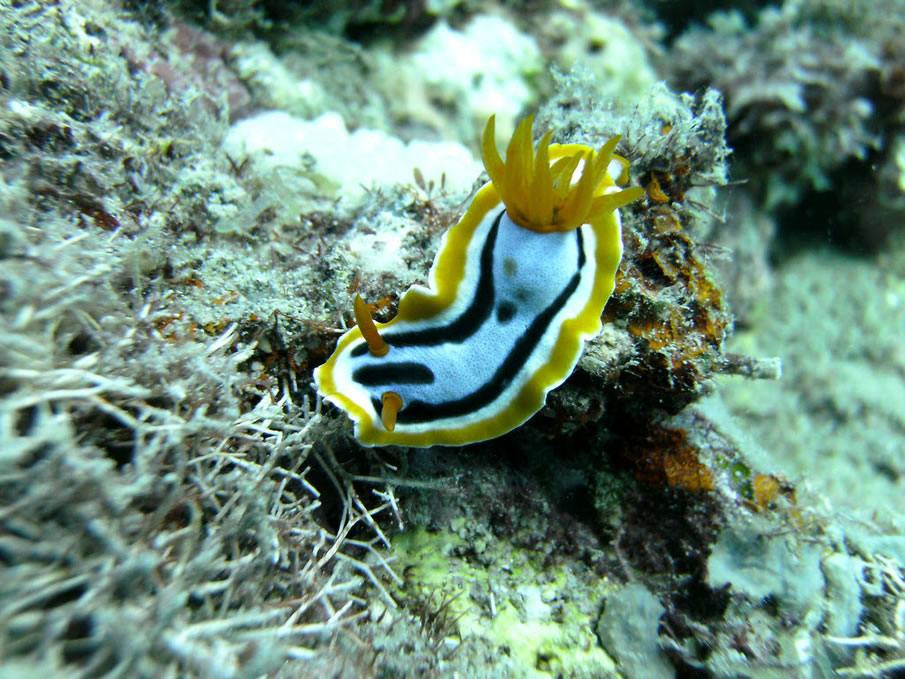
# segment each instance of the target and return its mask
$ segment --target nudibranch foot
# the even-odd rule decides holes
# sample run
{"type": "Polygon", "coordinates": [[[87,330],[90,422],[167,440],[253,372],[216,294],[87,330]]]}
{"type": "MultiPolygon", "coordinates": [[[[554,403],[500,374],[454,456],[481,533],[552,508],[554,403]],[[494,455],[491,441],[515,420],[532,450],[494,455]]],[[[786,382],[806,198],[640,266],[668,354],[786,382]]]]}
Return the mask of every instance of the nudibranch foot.
{"type": "Polygon", "coordinates": [[[502,160],[494,144],[494,117],[490,118],[483,133],[482,156],[491,181],[481,187],[461,220],[446,233],[430,272],[429,289],[415,285],[400,299],[398,315],[387,323],[374,323],[360,295],[354,301],[356,325],[340,338],[335,353],[314,372],[319,393],[348,413],[355,424],[355,435],[363,445],[462,445],[499,436],[522,424],[543,406],[547,393],[571,375],[586,341],[599,331],[602,310],[613,290],[615,274],[622,254],[619,208],[643,195],[643,188],[619,188],[628,180],[628,161],[614,153],[619,139],[613,137],[597,150],[578,144],[551,144],[549,131],[533,146],[530,117],[518,125],[502,160]]]}

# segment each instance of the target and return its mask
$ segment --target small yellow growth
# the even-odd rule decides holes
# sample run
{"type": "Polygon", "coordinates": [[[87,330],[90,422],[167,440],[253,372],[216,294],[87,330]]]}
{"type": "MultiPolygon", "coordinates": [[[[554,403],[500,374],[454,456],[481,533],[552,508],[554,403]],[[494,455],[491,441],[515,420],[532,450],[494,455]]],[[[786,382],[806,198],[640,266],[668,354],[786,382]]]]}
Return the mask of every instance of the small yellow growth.
{"type": "Polygon", "coordinates": [[[403,402],[401,397],[397,392],[389,391],[382,394],[382,399],[381,420],[386,430],[392,432],[395,428],[398,413],[402,408],[403,402]]]}
{"type": "Polygon", "coordinates": [[[365,302],[360,295],[356,295],[353,306],[353,311],[356,322],[363,337],[368,344],[369,350],[372,355],[378,357],[383,357],[389,352],[389,346],[379,334],[365,302]]]}
{"type": "Polygon", "coordinates": [[[752,488],[757,508],[760,510],[770,509],[779,497],[781,492],[781,486],[778,478],[772,475],[760,474],[753,479],[752,488]]]}
{"type": "MultiPolygon", "coordinates": [[[[614,183],[608,172],[609,166],[614,157],[626,167],[628,162],[613,154],[619,140],[618,136],[610,139],[596,152],[589,148],[577,147],[579,151],[550,160],[550,151],[561,148],[557,145],[550,146],[551,131],[544,134],[535,151],[531,134],[533,117],[528,117],[519,124],[508,145],[505,163],[501,158],[495,145],[495,116],[491,116],[485,128],[482,143],[482,155],[485,168],[511,219],[519,225],[537,232],[565,232],[601,218],[640,197],[645,192],[641,187],[635,187],[619,191],[607,191],[614,183]],[[578,181],[572,181],[576,171],[583,162],[578,181]]],[[[620,180],[626,180],[628,174],[624,171],[620,180]]]]}
{"type": "Polygon", "coordinates": [[[661,204],[669,202],[669,197],[662,189],[658,181],[655,176],[654,178],[652,178],[647,187],[647,193],[652,202],[659,204],[661,204]]]}

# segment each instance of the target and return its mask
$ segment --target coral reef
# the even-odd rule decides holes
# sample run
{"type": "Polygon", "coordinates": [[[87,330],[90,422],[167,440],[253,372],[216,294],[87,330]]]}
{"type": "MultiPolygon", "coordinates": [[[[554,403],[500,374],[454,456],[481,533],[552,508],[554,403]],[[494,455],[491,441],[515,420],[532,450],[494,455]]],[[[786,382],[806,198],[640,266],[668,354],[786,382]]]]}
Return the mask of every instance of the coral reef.
{"type": "Polygon", "coordinates": [[[843,243],[880,248],[903,220],[903,192],[896,184],[896,139],[902,134],[905,91],[902,87],[902,56],[905,52],[905,40],[886,18],[902,12],[902,2],[871,3],[825,0],[806,2],[787,0],[780,8],[763,8],[749,24],[738,11],[712,13],[708,27],[691,27],[677,39],[669,62],[664,64],[674,84],[690,90],[713,85],[724,93],[730,128],[729,141],[737,153],[736,175],[749,182],[749,189],[770,210],[804,203],[810,214],[803,219],[799,211],[782,211],[781,227],[791,231],[814,230],[821,234],[827,230],[843,243]]]}
{"type": "Polygon", "coordinates": [[[724,393],[752,432],[769,448],[782,451],[773,464],[792,478],[811,478],[810,483],[838,503],[867,513],[886,510],[888,498],[901,494],[905,477],[898,436],[905,426],[905,389],[900,378],[905,365],[901,349],[901,330],[905,325],[905,298],[901,279],[839,253],[803,253],[786,263],[773,290],[774,306],[781,311],[763,317],[756,337],[746,336],[744,345],[755,351],[786,355],[784,380],[773,383],[735,383],[724,385],[724,393]],[[834,474],[811,477],[814,460],[833,460],[834,474]],[[878,304],[863,304],[863,290],[876,290],[878,304]],[[858,479],[862,493],[852,497],[850,485],[852,478],[858,479]],[[847,281],[841,289],[833,283],[839,280],[847,281]],[[799,323],[810,330],[801,335],[799,323]]]}
{"type": "Polygon", "coordinates": [[[306,173],[301,179],[307,182],[295,190],[308,195],[355,201],[380,184],[407,184],[414,181],[416,169],[421,177],[443,189],[468,190],[482,169],[466,147],[454,142],[426,142],[417,140],[404,144],[397,138],[375,130],[359,128],[350,134],[342,117],[334,112],[326,113],[311,121],[297,119],[278,110],[260,114],[242,121],[231,128],[224,142],[224,150],[237,164],[253,158],[257,166],[254,172],[265,175],[293,172],[302,157],[306,173]],[[347,160],[355,156],[359,162],[352,166],[347,160]]]}
{"type": "Polygon", "coordinates": [[[725,123],[717,92],[710,91],[697,101],[689,95],[677,96],[661,84],[653,88],[645,103],[631,114],[601,106],[596,82],[587,72],[560,77],[560,91],[540,113],[568,142],[580,135],[593,140],[623,131],[627,157],[638,182],[647,189],[645,199],[624,210],[623,239],[625,250],[614,295],[604,314],[612,332],[628,333],[631,357],[620,356],[612,364],[596,350],[604,346],[592,344],[586,353],[585,365],[594,360],[593,378],[609,384],[592,384],[598,397],[613,394],[613,403],[606,402],[603,409],[618,417],[626,414],[647,418],[653,410],[665,409],[675,413],[710,387],[708,380],[723,366],[722,346],[732,326],[732,318],[708,251],[695,240],[695,234],[707,234],[714,219],[711,207],[717,186],[726,182],[729,151],[724,139],[725,123]]]}
{"type": "Polygon", "coordinates": [[[174,666],[193,676],[242,677],[280,670],[287,658],[306,659],[319,654],[311,649],[362,608],[355,593],[366,579],[380,585],[376,545],[386,539],[372,516],[391,509],[387,502],[356,502],[353,483],[311,447],[329,427],[312,403],[287,409],[289,392],[273,375],[253,376],[264,341],[229,321],[230,287],[166,254],[179,243],[211,239],[216,220],[227,217],[210,197],[225,193],[229,163],[214,150],[227,126],[203,101],[197,85],[168,91],[158,74],[131,67],[120,48],[96,36],[138,30],[111,17],[102,3],[4,6],[4,55],[19,54],[19,62],[4,61],[3,125],[3,294],[0,321],[0,503],[1,654],[20,673],[85,676],[160,676],[174,666]],[[194,292],[222,301],[211,319],[189,313],[181,298],[194,292]],[[336,481],[335,490],[318,490],[308,477],[323,473],[336,481]],[[335,491],[341,512],[324,500],[335,491]]]}
{"type": "Polygon", "coordinates": [[[445,22],[438,22],[424,35],[405,45],[403,51],[380,49],[376,51],[380,81],[394,119],[415,130],[440,130],[457,138],[477,141],[487,119],[492,114],[497,115],[497,143],[503,146],[512,134],[519,116],[537,99],[536,80],[544,76],[544,63],[536,38],[523,32],[511,18],[493,13],[474,16],[461,27],[454,27],[445,22]]]}
{"type": "Polygon", "coordinates": [[[614,106],[630,109],[640,100],[644,98],[657,79],[646,48],[658,35],[654,24],[641,24],[627,7],[618,18],[579,1],[551,12],[537,27],[541,47],[558,69],[567,73],[576,67],[588,70],[594,77],[602,101],[610,102],[614,106]],[[626,68],[625,64],[632,64],[632,68],[626,68]]]}
{"type": "Polygon", "coordinates": [[[351,42],[325,32],[300,27],[288,35],[284,46],[247,39],[235,43],[230,52],[230,60],[238,76],[247,85],[256,109],[275,109],[304,118],[314,118],[329,111],[337,112],[352,128],[361,126],[384,130],[389,126],[387,101],[371,82],[380,78],[380,60],[351,42]]]}
{"type": "Polygon", "coordinates": [[[869,97],[871,81],[880,64],[867,48],[856,42],[841,27],[831,26],[824,31],[799,17],[787,6],[786,11],[769,8],[759,13],[756,27],[749,30],[739,13],[713,14],[710,29],[692,28],[678,39],[676,47],[675,79],[684,88],[696,89],[708,83],[725,93],[727,116],[732,123],[732,145],[752,166],[738,168],[763,185],[761,190],[768,205],[796,202],[809,184],[822,191],[830,188],[829,174],[851,158],[864,159],[878,140],[868,121],[875,111],[869,97]]]}
{"type": "Polygon", "coordinates": [[[0,655],[4,677],[523,677],[759,677],[894,676],[905,668],[905,526],[901,525],[905,282],[902,37],[888,19],[903,13],[901,0],[788,0],[778,9],[745,2],[744,14],[712,13],[709,28],[690,25],[704,10],[684,3],[640,10],[631,3],[309,3],[71,0],[49,3],[0,1],[0,655]],[[624,258],[602,331],[587,347],[576,371],[529,422],[503,437],[459,449],[360,448],[340,412],[316,399],[311,377],[350,322],[351,298],[361,293],[379,321],[390,319],[405,288],[424,279],[446,230],[459,218],[479,177],[477,132],[495,111],[501,139],[536,106],[536,126],[557,130],[553,141],[599,145],[615,134],[645,195],[623,213],[624,258]]]}

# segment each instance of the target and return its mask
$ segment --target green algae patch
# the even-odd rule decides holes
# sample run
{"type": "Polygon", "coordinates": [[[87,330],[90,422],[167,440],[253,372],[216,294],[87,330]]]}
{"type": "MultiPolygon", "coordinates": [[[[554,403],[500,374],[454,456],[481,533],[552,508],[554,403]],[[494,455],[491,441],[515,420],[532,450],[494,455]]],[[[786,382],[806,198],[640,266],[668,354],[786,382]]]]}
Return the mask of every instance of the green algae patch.
{"type": "Polygon", "coordinates": [[[426,593],[439,593],[431,599],[437,609],[444,607],[447,619],[454,620],[447,633],[459,643],[479,643],[491,650],[502,666],[496,668],[500,676],[515,676],[538,679],[561,676],[565,679],[618,676],[614,662],[600,646],[594,630],[605,596],[615,585],[573,562],[557,563],[537,552],[497,541],[481,546],[479,557],[475,557],[475,544],[451,531],[430,532],[419,528],[393,538],[395,564],[406,583],[394,593],[401,605],[417,616],[426,593]]]}
{"type": "Polygon", "coordinates": [[[614,661],[600,647],[592,629],[593,619],[583,618],[578,610],[572,611],[561,620],[526,620],[524,614],[510,604],[506,604],[485,630],[487,638],[500,647],[508,649],[517,673],[525,677],[568,677],[572,679],[603,677],[616,674],[614,661]]]}

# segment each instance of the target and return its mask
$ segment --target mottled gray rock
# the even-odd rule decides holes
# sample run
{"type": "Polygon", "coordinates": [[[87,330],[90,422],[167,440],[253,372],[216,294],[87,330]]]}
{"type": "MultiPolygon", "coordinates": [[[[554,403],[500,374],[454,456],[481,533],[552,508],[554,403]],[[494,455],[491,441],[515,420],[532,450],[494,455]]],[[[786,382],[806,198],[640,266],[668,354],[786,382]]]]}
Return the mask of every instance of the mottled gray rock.
{"type": "Polygon", "coordinates": [[[656,597],[641,584],[630,584],[607,598],[606,607],[597,624],[597,634],[606,651],[617,660],[626,677],[645,677],[649,679],[671,679],[675,672],[660,648],[658,641],[659,619],[665,610],[656,597]]]}

